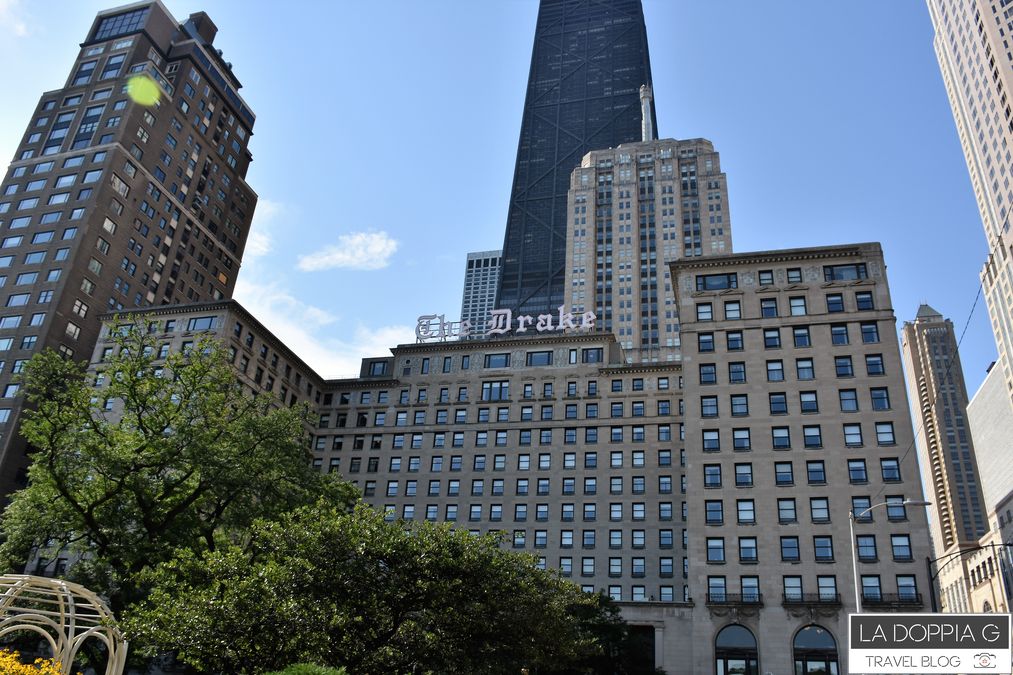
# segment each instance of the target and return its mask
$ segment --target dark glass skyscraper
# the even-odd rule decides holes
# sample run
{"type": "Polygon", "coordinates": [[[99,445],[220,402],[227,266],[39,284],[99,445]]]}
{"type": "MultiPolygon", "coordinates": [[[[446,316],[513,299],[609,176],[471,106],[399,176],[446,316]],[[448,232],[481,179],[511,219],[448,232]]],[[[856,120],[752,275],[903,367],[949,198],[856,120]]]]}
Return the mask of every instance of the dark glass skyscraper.
{"type": "Polygon", "coordinates": [[[585,153],[641,139],[640,85],[652,83],[645,22],[640,0],[541,0],[537,23],[504,244],[497,306],[536,314],[564,303],[567,218],[567,194],[571,173],[585,153]]]}

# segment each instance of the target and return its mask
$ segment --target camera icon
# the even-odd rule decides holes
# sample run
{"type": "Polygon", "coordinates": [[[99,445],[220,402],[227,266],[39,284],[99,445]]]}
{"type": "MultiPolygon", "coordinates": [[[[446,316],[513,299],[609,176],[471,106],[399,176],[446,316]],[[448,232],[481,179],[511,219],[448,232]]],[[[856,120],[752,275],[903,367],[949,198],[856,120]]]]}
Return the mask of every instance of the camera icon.
{"type": "Polygon", "coordinates": [[[973,656],[974,668],[996,668],[995,655],[991,653],[980,653],[973,656]]]}

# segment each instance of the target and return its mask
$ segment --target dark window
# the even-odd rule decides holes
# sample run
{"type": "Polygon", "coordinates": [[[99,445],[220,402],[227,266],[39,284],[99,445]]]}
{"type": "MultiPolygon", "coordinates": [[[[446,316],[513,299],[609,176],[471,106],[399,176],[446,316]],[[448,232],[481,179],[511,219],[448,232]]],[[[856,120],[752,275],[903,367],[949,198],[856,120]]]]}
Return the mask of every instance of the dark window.
{"type": "Polygon", "coordinates": [[[510,363],[510,353],[501,353],[497,354],[485,354],[484,367],[487,368],[502,368],[509,367],[510,363]]]}
{"type": "Polygon", "coordinates": [[[526,366],[548,366],[552,365],[552,351],[539,351],[535,352],[527,352],[526,357],[526,366]]]}

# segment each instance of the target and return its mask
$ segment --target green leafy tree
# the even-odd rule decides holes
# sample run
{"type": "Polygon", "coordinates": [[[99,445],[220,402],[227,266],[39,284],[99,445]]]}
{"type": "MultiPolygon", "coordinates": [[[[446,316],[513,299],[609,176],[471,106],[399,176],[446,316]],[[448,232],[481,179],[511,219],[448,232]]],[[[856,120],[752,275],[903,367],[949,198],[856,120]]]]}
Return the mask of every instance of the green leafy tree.
{"type": "Polygon", "coordinates": [[[252,528],[248,547],[228,546],[201,553],[185,551],[150,573],[151,593],[145,603],[126,618],[134,644],[145,644],[150,650],[171,650],[199,670],[254,674],[301,661],[345,668],[358,675],[431,672],[504,673],[561,671],[602,651],[589,626],[601,606],[599,597],[587,594],[553,572],[538,569],[533,556],[504,551],[496,535],[474,536],[443,524],[392,522],[363,505],[351,513],[320,505],[298,510],[276,522],[261,521],[252,528]]]}
{"type": "Polygon", "coordinates": [[[256,518],[274,518],[294,508],[324,498],[333,504],[350,507],[354,498],[348,486],[312,470],[306,429],[306,407],[283,408],[273,396],[244,394],[222,345],[210,338],[200,341],[194,349],[159,359],[156,339],[141,322],[116,329],[114,354],[94,373],[47,350],[26,363],[21,382],[30,407],[20,428],[33,449],[29,486],[15,494],[3,516],[0,555],[9,569],[18,571],[32,551],[65,551],[81,560],[71,568],[70,576],[105,594],[116,613],[145,594],[135,576],[147,567],[170,559],[175,549],[210,550],[243,535],[256,518]]]}

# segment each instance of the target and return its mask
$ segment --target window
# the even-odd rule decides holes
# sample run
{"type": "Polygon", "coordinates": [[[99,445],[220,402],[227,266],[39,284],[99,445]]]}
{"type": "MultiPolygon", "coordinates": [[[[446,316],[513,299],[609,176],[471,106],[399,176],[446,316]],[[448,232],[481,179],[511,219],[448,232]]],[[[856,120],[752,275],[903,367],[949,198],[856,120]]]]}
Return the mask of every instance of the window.
{"type": "Polygon", "coordinates": [[[728,331],[726,334],[726,347],[728,351],[740,351],[744,349],[743,334],[741,331],[728,331]]]}
{"type": "Polygon", "coordinates": [[[828,313],[839,313],[844,311],[843,295],[838,293],[839,294],[827,294],[826,299],[827,309],[828,313]]]}
{"type": "Polygon", "coordinates": [[[696,275],[696,291],[724,290],[737,288],[737,275],[733,273],[726,274],[696,275]]]}
{"type": "Polygon", "coordinates": [[[856,535],[857,556],[860,562],[876,562],[878,558],[875,535],[856,535]]]}
{"type": "Polygon", "coordinates": [[[885,374],[884,365],[882,355],[878,354],[869,354],[865,356],[867,371],[868,375],[872,376],[885,374]]]}
{"type": "Polygon", "coordinates": [[[873,410],[890,410],[890,402],[888,389],[884,387],[885,388],[872,388],[870,391],[871,401],[873,410]]]}
{"type": "Polygon", "coordinates": [[[811,518],[813,523],[825,523],[830,522],[829,501],[826,497],[818,497],[816,498],[810,498],[810,502],[811,518]]]}
{"type": "Polygon", "coordinates": [[[505,368],[510,366],[510,353],[500,353],[498,354],[485,354],[484,367],[487,368],[505,368]]]}
{"type": "Polygon", "coordinates": [[[714,351],[714,338],[713,333],[698,333],[698,351],[702,353],[714,351]]]}
{"type": "Polygon", "coordinates": [[[783,589],[784,599],[790,601],[800,601],[803,597],[802,577],[794,576],[783,576],[783,589]]]}
{"type": "Polygon", "coordinates": [[[811,341],[809,327],[805,326],[800,327],[795,327],[793,330],[793,342],[795,347],[799,348],[811,346],[811,341]]]}
{"type": "Polygon", "coordinates": [[[868,278],[867,273],[867,268],[865,263],[857,263],[855,264],[829,265],[823,267],[825,281],[856,280],[868,278]]]}
{"type": "Polygon", "coordinates": [[[713,309],[711,303],[696,303],[696,315],[697,321],[709,321],[713,320],[713,309]]]}
{"type": "Polygon", "coordinates": [[[835,358],[835,368],[836,376],[840,378],[849,377],[853,377],[854,375],[852,360],[850,356],[839,356],[835,358]]]}
{"type": "Polygon", "coordinates": [[[896,579],[897,585],[898,597],[900,600],[907,601],[920,602],[916,584],[916,577],[912,575],[897,575],[896,579]]]}
{"type": "Polygon", "coordinates": [[[879,575],[861,575],[862,597],[863,600],[870,600],[877,601],[882,599],[880,580],[879,575]]]}
{"type": "Polygon", "coordinates": [[[737,451],[751,450],[750,433],[749,428],[733,429],[733,449],[737,451]]]}
{"type": "Polygon", "coordinates": [[[816,561],[825,562],[834,560],[833,543],[832,537],[828,536],[814,536],[813,541],[816,561]]]}
{"type": "Polygon", "coordinates": [[[906,534],[896,534],[891,536],[891,548],[894,561],[900,561],[905,562],[914,560],[911,547],[910,536],[906,534]]]}
{"type": "Polygon", "coordinates": [[[807,461],[807,478],[809,484],[822,484],[826,483],[826,478],[824,462],[820,460],[816,461],[807,461]]]}
{"type": "Polygon", "coordinates": [[[880,341],[877,322],[864,322],[860,324],[862,338],[862,342],[868,344],[877,343],[880,341]]]}
{"type": "Polygon", "coordinates": [[[703,442],[703,450],[706,452],[714,452],[720,450],[720,439],[718,430],[703,430],[702,434],[703,442]]]}
{"type": "Polygon", "coordinates": [[[800,393],[800,407],[802,413],[815,413],[819,412],[817,393],[814,391],[804,391],[800,393]]]}
{"type": "Polygon", "coordinates": [[[880,445],[895,445],[894,427],[892,422],[879,422],[874,426],[876,427],[877,443],[880,445]]]}
{"type": "Polygon", "coordinates": [[[755,505],[754,500],[748,499],[741,499],[736,501],[737,511],[737,522],[741,524],[755,524],[755,505]]]}
{"type": "Polygon", "coordinates": [[[788,414],[786,398],[786,394],[782,393],[771,393],[769,396],[770,415],[788,414]]]}
{"type": "MultiPolygon", "coordinates": [[[[782,561],[793,562],[799,561],[801,558],[800,554],[799,539],[797,536],[784,536],[780,538],[780,548],[782,561]]],[[[781,521],[784,522],[791,522],[789,521],[781,521]]]]}
{"type": "Polygon", "coordinates": [[[899,463],[896,458],[886,458],[881,460],[881,468],[882,480],[885,482],[901,482],[901,477],[899,463]]]}
{"type": "Polygon", "coordinates": [[[804,447],[809,448],[818,448],[822,447],[821,427],[818,425],[811,425],[809,426],[804,426],[803,431],[804,447]]]}
{"type": "Polygon", "coordinates": [[[527,352],[526,357],[526,366],[548,366],[552,365],[552,351],[539,351],[535,352],[527,352]]]}
{"type": "Polygon", "coordinates": [[[735,466],[735,483],[736,487],[751,487],[753,483],[752,465],[749,463],[737,463],[735,466]]]}
{"type": "Polygon", "coordinates": [[[861,311],[874,310],[875,308],[872,292],[866,292],[856,292],[855,296],[857,309],[861,311]]]}
{"type": "Polygon", "coordinates": [[[756,537],[739,537],[739,561],[745,563],[754,563],[758,561],[757,542],[756,537]]]}
{"type": "Polygon", "coordinates": [[[746,416],[749,414],[748,395],[744,394],[730,395],[731,411],[732,416],[746,416]]]}
{"type": "Polygon", "coordinates": [[[718,398],[715,396],[703,396],[700,398],[701,416],[706,418],[711,417],[717,417],[719,413],[718,406],[718,398]]]}
{"type": "Polygon", "coordinates": [[[741,318],[741,305],[739,301],[726,301],[724,304],[724,314],[726,320],[733,320],[741,318]]]}
{"type": "Polygon", "coordinates": [[[778,508],[778,519],[779,523],[784,524],[797,522],[796,500],[793,498],[781,498],[777,500],[778,508]]]}
{"type": "Polygon", "coordinates": [[[791,445],[790,438],[790,431],[788,427],[772,427],[772,445],[773,449],[778,450],[790,449],[791,445]]]}
{"type": "Polygon", "coordinates": [[[723,512],[723,502],[720,500],[705,500],[705,523],[713,525],[724,523],[723,512]]]}
{"type": "Polygon", "coordinates": [[[717,488],[721,487],[721,465],[704,465],[704,484],[706,488],[717,488]]]}
{"type": "Polygon", "coordinates": [[[863,443],[861,424],[845,424],[843,427],[844,438],[846,446],[851,447],[861,447],[863,443]]]}
{"type": "Polygon", "coordinates": [[[772,382],[783,381],[784,379],[784,375],[783,362],[780,360],[769,360],[766,362],[767,376],[767,380],[772,382]]]}
{"type": "Polygon", "coordinates": [[[777,302],[776,298],[765,298],[760,300],[761,317],[768,318],[777,317],[777,302]]]}
{"type": "Polygon", "coordinates": [[[793,466],[791,462],[775,462],[775,484],[779,486],[786,486],[793,485],[793,466]]]}
{"type": "Polygon", "coordinates": [[[796,364],[797,380],[811,380],[815,378],[814,371],[813,360],[810,358],[806,358],[802,359],[796,359],[796,364]]]}
{"type": "Polygon", "coordinates": [[[839,393],[840,408],[842,412],[857,412],[859,409],[857,397],[857,390],[851,389],[841,389],[839,393]]]}
{"type": "MultiPolygon", "coordinates": [[[[712,363],[707,364],[700,364],[699,369],[700,385],[713,384],[717,383],[716,370],[716,365],[712,363]]],[[[621,407],[622,403],[618,404],[613,404],[621,407]]]]}
{"type": "Polygon", "coordinates": [[[764,346],[768,349],[781,348],[780,333],[778,328],[764,329],[764,346]]]}
{"type": "Polygon", "coordinates": [[[868,482],[868,477],[865,459],[852,459],[848,460],[849,480],[852,484],[864,484],[868,482]]]}
{"type": "Polygon", "coordinates": [[[852,514],[855,522],[872,522],[873,518],[873,513],[871,509],[871,499],[868,497],[852,497],[852,514]]]}
{"type": "Polygon", "coordinates": [[[706,539],[707,553],[707,557],[706,559],[708,563],[725,563],[725,558],[724,539],[719,537],[711,537],[706,539]]]}
{"type": "Polygon", "coordinates": [[[761,286],[770,285],[774,283],[773,270],[762,270],[758,272],[758,281],[761,286]]]}
{"type": "Polygon", "coordinates": [[[886,496],[887,508],[887,516],[889,521],[902,521],[907,520],[906,509],[903,496],[886,496]]]}
{"type": "Polygon", "coordinates": [[[728,374],[729,384],[746,383],[746,367],[744,362],[730,362],[728,365],[728,374]]]}
{"type": "Polygon", "coordinates": [[[790,316],[802,316],[806,315],[806,298],[803,296],[797,296],[795,297],[789,297],[790,316]]]}

